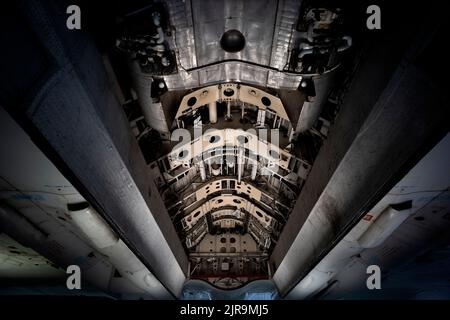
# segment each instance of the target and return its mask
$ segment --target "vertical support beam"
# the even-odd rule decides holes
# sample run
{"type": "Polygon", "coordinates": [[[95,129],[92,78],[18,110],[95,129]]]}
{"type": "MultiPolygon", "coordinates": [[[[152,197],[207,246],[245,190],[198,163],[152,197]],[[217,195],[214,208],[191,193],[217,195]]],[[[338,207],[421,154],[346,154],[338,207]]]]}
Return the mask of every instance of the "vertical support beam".
{"type": "Polygon", "coordinates": [[[258,109],[257,120],[257,127],[263,127],[265,124],[265,115],[266,111],[264,110],[258,109]]]}
{"type": "Polygon", "coordinates": [[[243,158],[244,153],[244,149],[240,147],[239,152],[237,159],[237,163],[238,177],[238,183],[242,182],[241,181],[243,171],[244,167],[244,156],[243,158]]]}
{"type": "Polygon", "coordinates": [[[206,180],[206,172],[205,168],[204,161],[200,159],[197,163],[199,170],[201,178],[203,182],[206,180]]]}
{"type": "Polygon", "coordinates": [[[252,164],[251,179],[254,180],[256,179],[257,172],[257,168],[258,164],[257,161],[254,161],[252,164]]]}
{"type": "Polygon", "coordinates": [[[227,113],[226,117],[227,119],[231,119],[231,101],[227,101],[227,113]]]}
{"type": "Polygon", "coordinates": [[[210,123],[213,124],[217,123],[217,107],[216,102],[213,102],[208,104],[209,115],[210,123]]]}
{"type": "Polygon", "coordinates": [[[312,128],[318,119],[327,101],[329,90],[333,81],[335,71],[319,76],[313,78],[316,94],[312,101],[305,101],[302,106],[299,118],[297,124],[296,128],[296,132],[299,133],[304,132],[312,128]]]}

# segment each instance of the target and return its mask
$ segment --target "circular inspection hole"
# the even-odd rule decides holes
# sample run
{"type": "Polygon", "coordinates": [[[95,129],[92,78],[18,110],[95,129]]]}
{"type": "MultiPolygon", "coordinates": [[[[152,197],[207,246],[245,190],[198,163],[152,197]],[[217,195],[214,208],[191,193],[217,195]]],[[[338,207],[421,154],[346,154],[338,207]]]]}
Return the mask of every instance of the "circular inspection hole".
{"type": "Polygon", "coordinates": [[[256,210],[256,214],[260,217],[262,218],[263,216],[261,212],[257,211],[256,210]]]}
{"type": "Polygon", "coordinates": [[[196,97],[192,97],[188,99],[187,103],[189,107],[191,107],[195,105],[197,101],[197,98],[196,97]]]}
{"type": "Polygon", "coordinates": [[[234,90],[230,88],[228,88],[223,91],[225,92],[223,92],[226,97],[230,97],[234,95],[234,90]]]}
{"type": "Polygon", "coordinates": [[[200,213],[202,212],[198,211],[192,216],[195,218],[200,215],[200,213]]]}
{"type": "Polygon", "coordinates": [[[248,137],[247,137],[243,135],[239,135],[237,138],[238,143],[240,144],[244,144],[248,143],[249,140],[248,137]]]}
{"type": "Polygon", "coordinates": [[[226,243],[226,238],[224,237],[223,236],[220,240],[221,243],[226,243]]]}
{"type": "Polygon", "coordinates": [[[222,49],[228,52],[233,53],[241,51],[245,46],[246,41],[244,35],[239,31],[235,29],[233,29],[225,32],[222,36],[220,42],[222,49]]]}
{"type": "Polygon", "coordinates": [[[230,243],[235,243],[236,241],[237,240],[233,237],[230,238],[230,243]]]}
{"type": "Polygon", "coordinates": [[[271,105],[271,101],[270,99],[266,97],[262,97],[261,100],[261,101],[263,104],[264,105],[267,107],[271,105]]]}
{"type": "Polygon", "coordinates": [[[217,202],[217,204],[219,204],[223,202],[223,200],[222,199],[218,199],[217,202]]]}
{"type": "Polygon", "coordinates": [[[216,143],[220,141],[220,136],[214,135],[215,136],[211,136],[209,140],[209,143],[216,143]]]}
{"type": "Polygon", "coordinates": [[[233,199],[233,202],[237,204],[240,204],[241,202],[241,201],[237,199],[233,199]]]}

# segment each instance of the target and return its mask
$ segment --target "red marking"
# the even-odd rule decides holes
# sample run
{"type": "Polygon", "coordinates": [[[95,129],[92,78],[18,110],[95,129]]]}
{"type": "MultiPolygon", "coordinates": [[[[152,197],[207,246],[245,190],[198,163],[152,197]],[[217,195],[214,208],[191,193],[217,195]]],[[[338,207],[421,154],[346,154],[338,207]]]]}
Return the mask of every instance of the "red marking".
{"type": "Polygon", "coordinates": [[[363,217],[363,220],[370,221],[373,217],[373,215],[367,214],[363,217]]]}

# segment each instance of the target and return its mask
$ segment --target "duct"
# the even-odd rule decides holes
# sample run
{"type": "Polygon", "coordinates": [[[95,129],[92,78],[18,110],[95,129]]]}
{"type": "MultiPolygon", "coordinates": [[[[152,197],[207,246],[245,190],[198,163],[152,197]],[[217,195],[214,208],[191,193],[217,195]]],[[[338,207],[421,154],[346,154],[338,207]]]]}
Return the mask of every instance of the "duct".
{"type": "Polygon", "coordinates": [[[166,117],[163,108],[162,104],[159,102],[155,102],[152,97],[151,90],[151,85],[153,81],[152,77],[146,75],[139,70],[139,66],[137,64],[133,64],[134,77],[135,81],[134,86],[136,90],[145,120],[149,126],[160,133],[163,137],[168,137],[170,131],[168,126],[166,117]]]}
{"type": "Polygon", "coordinates": [[[118,242],[119,238],[104,221],[92,207],[90,207],[88,203],[84,202],[84,203],[69,204],[68,209],[73,222],[79,229],[90,241],[98,250],[114,245],[118,242]]]}
{"type": "Polygon", "coordinates": [[[138,287],[155,298],[171,298],[166,290],[161,284],[136,257],[109,227],[92,207],[86,202],[83,203],[69,204],[68,208],[73,223],[80,231],[94,246],[100,253],[105,254],[121,275],[129,280],[138,287]]]}
{"type": "Polygon", "coordinates": [[[358,240],[358,243],[364,248],[374,248],[382,244],[411,214],[411,205],[409,208],[402,210],[397,210],[392,206],[388,206],[376,219],[373,223],[361,236],[358,240]]]}
{"type": "Polygon", "coordinates": [[[264,127],[265,125],[265,115],[266,111],[264,110],[258,110],[257,117],[257,122],[256,126],[259,127],[264,127]]]}
{"type": "Polygon", "coordinates": [[[320,76],[316,76],[312,78],[314,82],[315,89],[316,95],[313,101],[309,101],[305,100],[304,104],[303,104],[297,124],[296,131],[298,133],[304,132],[312,128],[318,119],[326,103],[329,92],[330,86],[332,82],[335,71],[327,73],[320,76]]]}

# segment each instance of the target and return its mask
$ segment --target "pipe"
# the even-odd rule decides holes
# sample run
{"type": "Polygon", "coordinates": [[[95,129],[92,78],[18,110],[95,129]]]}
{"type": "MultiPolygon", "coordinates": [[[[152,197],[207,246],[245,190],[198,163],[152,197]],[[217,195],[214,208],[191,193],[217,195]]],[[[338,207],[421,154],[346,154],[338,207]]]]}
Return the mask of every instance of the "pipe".
{"type": "Polygon", "coordinates": [[[314,101],[305,101],[302,107],[299,118],[297,123],[296,132],[299,133],[304,132],[312,128],[318,119],[326,103],[330,89],[330,87],[335,71],[316,77],[313,77],[315,88],[316,95],[314,101]]]}
{"type": "Polygon", "coordinates": [[[238,183],[242,182],[241,181],[244,165],[244,149],[242,148],[240,148],[237,161],[238,161],[237,165],[238,173],[238,183]]]}
{"type": "MultiPolygon", "coordinates": [[[[163,138],[169,136],[170,132],[169,126],[167,120],[164,110],[163,105],[159,102],[155,102],[151,95],[151,85],[153,81],[148,77],[137,69],[133,69],[135,70],[134,77],[135,81],[134,86],[136,90],[140,104],[143,115],[146,122],[149,126],[160,133],[163,138]]],[[[137,67],[134,64],[133,67],[137,67]]]]}
{"type": "Polygon", "coordinates": [[[231,101],[227,101],[227,119],[231,119],[231,101]]]}
{"type": "Polygon", "coordinates": [[[314,50],[313,52],[313,49],[304,49],[300,51],[298,55],[298,58],[301,59],[306,55],[311,54],[313,54],[314,50]]]}
{"type": "Polygon", "coordinates": [[[391,205],[384,209],[377,218],[361,236],[358,240],[358,243],[364,248],[374,248],[382,244],[411,214],[411,207],[407,209],[401,210],[395,210],[391,205]]]}
{"type": "Polygon", "coordinates": [[[347,42],[345,44],[338,47],[337,50],[339,52],[345,51],[346,50],[352,46],[352,38],[349,36],[345,36],[341,38],[347,42]]]}
{"type": "Polygon", "coordinates": [[[198,162],[198,166],[200,173],[201,178],[203,182],[206,180],[206,172],[204,162],[203,160],[199,160],[198,162]]]}
{"type": "Polygon", "coordinates": [[[152,16],[153,18],[153,22],[156,27],[157,27],[158,37],[156,42],[159,44],[162,44],[164,41],[164,34],[162,29],[160,25],[160,16],[158,12],[154,12],[152,16]]]}
{"type": "Polygon", "coordinates": [[[257,161],[254,161],[252,165],[251,179],[254,180],[256,179],[257,169],[257,161]]]}
{"type": "Polygon", "coordinates": [[[208,104],[209,115],[210,123],[213,124],[217,123],[217,107],[216,102],[213,102],[208,104]]]}
{"type": "Polygon", "coordinates": [[[147,293],[156,298],[170,298],[169,293],[153,275],[119,238],[94,209],[86,202],[67,205],[73,223],[85,237],[99,252],[107,256],[116,269],[119,271],[122,276],[147,293]]]}
{"type": "Polygon", "coordinates": [[[98,214],[87,202],[81,202],[83,203],[69,204],[68,207],[69,213],[75,226],[86,236],[96,249],[101,249],[115,245],[119,239],[118,237],[98,214]]]}
{"type": "Polygon", "coordinates": [[[257,120],[257,127],[261,127],[265,125],[265,110],[258,109],[257,120]]]}

